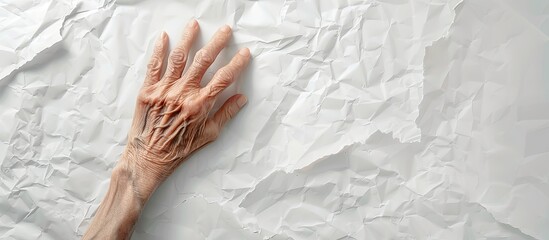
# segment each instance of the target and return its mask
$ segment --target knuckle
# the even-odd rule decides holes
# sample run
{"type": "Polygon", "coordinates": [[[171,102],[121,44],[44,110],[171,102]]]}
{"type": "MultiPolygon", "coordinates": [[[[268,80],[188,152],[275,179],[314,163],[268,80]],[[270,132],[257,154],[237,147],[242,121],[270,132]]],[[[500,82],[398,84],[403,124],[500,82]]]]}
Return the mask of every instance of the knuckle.
{"type": "Polygon", "coordinates": [[[180,84],[181,88],[180,86],[181,91],[185,91],[199,89],[201,88],[200,81],[201,81],[201,77],[197,74],[188,74],[180,84]]]}
{"type": "Polygon", "coordinates": [[[209,131],[208,130],[207,138],[209,141],[213,141],[217,139],[219,136],[219,132],[220,132],[218,127],[216,127],[216,128],[209,131]]]}
{"type": "Polygon", "coordinates": [[[146,92],[142,90],[138,95],[138,101],[142,102],[147,103],[149,99],[147,94],[146,92]]]}
{"type": "Polygon", "coordinates": [[[224,67],[219,70],[216,77],[215,82],[212,83],[209,88],[209,93],[210,97],[214,97],[215,96],[225,89],[231,83],[235,76],[234,71],[230,68],[224,67]]]}
{"type": "Polygon", "coordinates": [[[148,102],[151,100],[151,95],[153,95],[154,90],[155,90],[153,86],[147,86],[141,88],[138,93],[138,97],[137,97],[139,101],[147,103],[148,102]]]}
{"type": "Polygon", "coordinates": [[[222,85],[218,84],[212,84],[209,88],[208,95],[207,97],[212,99],[216,97],[217,95],[218,94],[224,89],[222,85]]]}
{"type": "Polygon", "coordinates": [[[197,71],[189,71],[184,75],[184,79],[187,87],[188,86],[198,87],[201,85],[199,85],[202,78],[202,75],[197,71]]]}
{"type": "Polygon", "coordinates": [[[208,66],[212,64],[214,60],[210,53],[206,52],[208,51],[203,49],[198,51],[195,61],[199,66],[208,66]]]}
{"type": "Polygon", "coordinates": [[[226,84],[226,83],[231,81],[234,77],[234,72],[231,68],[225,67],[223,68],[221,68],[218,73],[219,75],[219,80],[222,84],[226,84]]]}
{"type": "Polygon", "coordinates": [[[149,70],[149,75],[155,75],[160,74],[161,70],[161,62],[159,58],[157,57],[153,57],[150,62],[147,66],[149,70]]]}
{"type": "Polygon", "coordinates": [[[234,116],[235,112],[233,108],[232,107],[228,107],[224,112],[224,116],[226,120],[228,120],[232,118],[234,116]]]}
{"type": "Polygon", "coordinates": [[[186,50],[181,47],[177,47],[179,48],[175,48],[170,57],[170,61],[172,65],[178,66],[183,65],[186,61],[186,50]]]}
{"type": "Polygon", "coordinates": [[[203,108],[204,107],[199,104],[193,103],[194,102],[189,103],[183,102],[183,104],[188,110],[189,114],[194,116],[198,118],[199,117],[201,117],[207,114],[204,110],[203,108]]]}
{"type": "Polygon", "coordinates": [[[165,96],[166,102],[174,105],[178,105],[180,96],[176,94],[172,91],[167,91],[167,93],[165,93],[165,96]]]}

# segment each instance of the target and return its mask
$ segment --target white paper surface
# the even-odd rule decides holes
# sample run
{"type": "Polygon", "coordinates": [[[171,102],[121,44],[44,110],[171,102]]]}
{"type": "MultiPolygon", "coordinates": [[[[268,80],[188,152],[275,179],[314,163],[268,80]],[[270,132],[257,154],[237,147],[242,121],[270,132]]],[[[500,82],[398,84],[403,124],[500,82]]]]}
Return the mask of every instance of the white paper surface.
{"type": "Polygon", "coordinates": [[[0,239],[76,239],[82,236],[107,189],[111,171],[124,147],[136,97],[155,38],[165,29],[174,44],[187,21],[194,17],[200,22],[201,34],[192,52],[202,46],[223,23],[233,26],[233,39],[206,76],[210,75],[241,47],[250,47],[254,59],[235,87],[230,88],[224,97],[238,91],[247,95],[250,102],[227,127],[217,141],[196,153],[157,190],[138,222],[132,239],[549,239],[549,1],[484,0],[282,1],[139,1],[25,0],[0,2],[0,239]]]}

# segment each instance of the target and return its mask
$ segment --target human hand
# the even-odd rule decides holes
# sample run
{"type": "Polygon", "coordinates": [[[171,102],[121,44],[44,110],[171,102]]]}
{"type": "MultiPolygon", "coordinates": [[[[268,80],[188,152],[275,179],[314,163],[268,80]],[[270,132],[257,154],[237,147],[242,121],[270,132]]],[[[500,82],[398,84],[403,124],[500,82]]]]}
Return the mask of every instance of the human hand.
{"type": "Polygon", "coordinates": [[[162,76],[162,71],[168,46],[168,37],[164,32],[158,40],[149,64],[146,78],[138,96],[133,123],[128,136],[128,143],[122,156],[121,165],[129,170],[136,181],[138,194],[145,201],[158,185],[166,178],[194,151],[217,138],[224,124],[229,120],[240,110],[247,100],[245,96],[238,94],[228,99],[212,117],[208,117],[218,95],[233,82],[249,62],[250,54],[247,48],[241,49],[228,64],[217,71],[207,86],[201,88],[200,83],[204,74],[231,37],[231,29],[227,26],[220,28],[209,43],[197,52],[195,58],[187,71],[183,73],[188,57],[189,50],[199,30],[197,20],[192,20],[187,26],[182,39],[168,57],[166,71],[162,76]]]}
{"type": "Polygon", "coordinates": [[[239,111],[246,102],[246,97],[238,94],[229,98],[213,116],[208,116],[218,95],[227,87],[234,82],[239,73],[247,66],[251,53],[245,48],[233,57],[229,64],[218,70],[206,87],[200,88],[201,78],[231,37],[231,29],[227,26],[222,27],[208,44],[198,51],[189,69],[183,74],[189,51],[199,29],[197,21],[193,20],[187,25],[183,38],[169,56],[165,73],[162,73],[168,46],[168,37],[164,32],[157,42],[149,64],[146,78],[138,96],[133,123],[128,136],[128,143],[119,162],[113,171],[109,188],[88,229],[82,239],[128,239],[144,205],[157,186],[175,170],[191,153],[205,144],[216,139],[225,123],[239,111]]]}

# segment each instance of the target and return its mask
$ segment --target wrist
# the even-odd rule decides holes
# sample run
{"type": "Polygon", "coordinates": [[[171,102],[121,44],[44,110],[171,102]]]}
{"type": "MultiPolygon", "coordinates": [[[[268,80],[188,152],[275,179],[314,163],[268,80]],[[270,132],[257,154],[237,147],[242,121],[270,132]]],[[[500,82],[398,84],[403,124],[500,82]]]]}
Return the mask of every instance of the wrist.
{"type": "Polygon", "coordinates": [[[129,239],[133,228],[138,219],[145,202],[134,188],[134,179],[131,173],[123,164],[118,164],[112,172],[109,188],[101,204],[98,209],[92,222],[83,239],[129,239]]]}
{"type": "Polygon", "coordinates": [[[163,178],[161,178],[153,171],[143,164],[138,161],[140,160],[133,158],[128,158],[127,156],[123,156],[113,170],[112,177],[124,178],[128,185],[136,195],[142,206],[147,202],[150,197],[163,180],[163,178]]]}

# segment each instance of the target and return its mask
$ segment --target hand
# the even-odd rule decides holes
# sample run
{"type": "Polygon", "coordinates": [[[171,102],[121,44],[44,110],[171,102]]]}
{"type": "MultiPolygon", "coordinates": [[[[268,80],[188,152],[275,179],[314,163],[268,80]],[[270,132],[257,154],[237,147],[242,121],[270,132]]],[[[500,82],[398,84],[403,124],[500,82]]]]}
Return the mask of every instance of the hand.
{"type": "Polygon", "coordinates": [[[232,59],[229,64],[218,70],[206,87],[201,88],[200,83],[204,74],[231,37],[231,30],[229,26],[225,26],[219,29],[209,43],[197,52],[195,58],[187,71],[183,73],[188,57],[189,50],[199,30],[197,20],[192,20],[187,26],[182,39],[169,56],[165,73],[161,75],[168,46],[168,37],[164,32],[158,39],[151,59],[149,64],[146,78],[138,96],[134,119],[128,138],[128,144],[122,156],[122,161],[126,161],[127,166],[138,180],[138,194],[146,200],[156,186],[166,178],[194,151],[204,145],[216,139],[225,123],[229,120],[240,110],[247,100],[245,96],[237,94],[228,99],[220,109],[210,118],[208,117],[218,95],[232,83],[249,62],[250,56],[249,50],[245,48],[239,51],[232,59]]]}
{"type": "Polygon", "coordinates": [[[209,142],[215,140],[224,124],[236,114],[247,101],[243,95],[235,95],[228,99],[218,111],[209,119],[209,113],[218,95],[232,83],[249,62],[250,54],[248,49],[243,49],[225,66],[218,71],[206,87],[200,88],[200,82],[205,72],[226,44],[231,35],[231,30],[228,26],[222,27],[205,47],[198,51],[189,69],[183,74],[190,47],[199,30],[198,23],[194,20],[187,25],[183,38],[168,58],[165,74],[161,75],[168,46],[168,37],[164,32],[157,42],[148,67],[147,76],[138,96],[133,124],[128,135],[128,143],[118,164],[113,171],[109,188],[88,229],[82,239],[128,239],[143,207],[155,188],[176,169],[178,165],[194,151],[209,142]]]}

